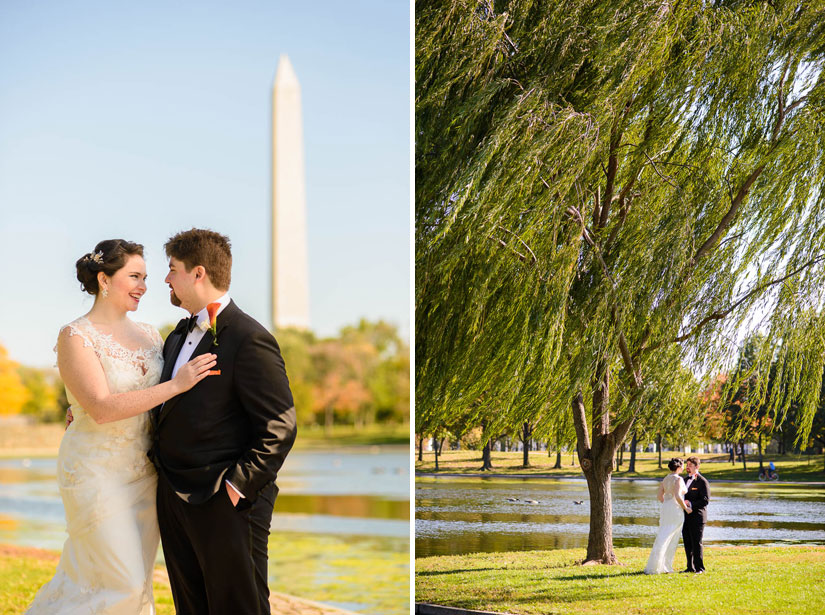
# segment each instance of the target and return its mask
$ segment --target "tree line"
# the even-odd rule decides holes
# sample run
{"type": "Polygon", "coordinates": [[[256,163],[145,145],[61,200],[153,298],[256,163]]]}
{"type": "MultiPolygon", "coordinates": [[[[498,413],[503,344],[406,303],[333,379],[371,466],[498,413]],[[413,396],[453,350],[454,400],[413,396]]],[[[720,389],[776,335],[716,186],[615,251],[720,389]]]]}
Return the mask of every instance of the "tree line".
{"type": "MultiPolygon", "coordinates": [[[[409,346],[399,335],[397,327],[386,322],[361,320],[358,324],[343,327],[335,337],[320,337],[308,330],[284,329],[279,331],[277,337],[285,360],[300,424],[306,426],[317,425],[333,431],[335,425],[405,424],[410,420],[409,397],[409,346]]],[[[0,344],[0,415],[30,416],[41,422],[62,422],[69,406],[63,383],[56,369],[24,366],[12,360],[4,347],[0,344]]],[[[175,326],[166,324],[160,331],[164,339],[175,326]]]]}

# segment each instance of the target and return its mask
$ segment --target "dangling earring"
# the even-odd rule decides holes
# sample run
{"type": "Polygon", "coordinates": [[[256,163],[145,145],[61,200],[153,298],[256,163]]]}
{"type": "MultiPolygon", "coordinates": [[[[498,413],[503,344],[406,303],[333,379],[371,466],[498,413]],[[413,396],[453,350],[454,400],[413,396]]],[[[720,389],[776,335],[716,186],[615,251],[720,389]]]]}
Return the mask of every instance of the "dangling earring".
{"type": "Polygon", "coordinates": [[[104,298],[108,297],[108,291],[104,286],[104,289],[102,291],[102,295],[104,298]]]}

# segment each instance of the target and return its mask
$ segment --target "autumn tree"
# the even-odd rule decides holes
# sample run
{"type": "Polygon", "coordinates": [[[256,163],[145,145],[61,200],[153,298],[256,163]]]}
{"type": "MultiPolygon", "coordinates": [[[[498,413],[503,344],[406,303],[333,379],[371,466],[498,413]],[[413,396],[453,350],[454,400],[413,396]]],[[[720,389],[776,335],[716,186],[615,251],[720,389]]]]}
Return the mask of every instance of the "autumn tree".
{"type": "Polygon", "coordinates": [[[0,415],[15,415],[20,413],[29,399],[30,395],[23,383],[18,370],[19,364],[11,359],[8,354],[7,349],[0,344],[0,415]]]}
{"type": "Polygon", "coordinates": [[[21,366],[18,370],[21,382],[28,392],[28,399],[21,409],[21,413],[32,417],[40,421],[49,422],[64,421],[68,403],[64,394],[64,385],[56,370],[21,366]]]}

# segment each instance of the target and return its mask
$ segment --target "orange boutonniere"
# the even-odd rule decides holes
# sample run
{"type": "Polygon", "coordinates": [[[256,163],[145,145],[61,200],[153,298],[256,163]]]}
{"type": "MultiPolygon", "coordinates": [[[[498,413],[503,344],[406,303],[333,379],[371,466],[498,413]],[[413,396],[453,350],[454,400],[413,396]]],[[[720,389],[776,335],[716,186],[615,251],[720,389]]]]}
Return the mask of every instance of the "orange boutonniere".
{"type": "Polygon", "coordinates": [[[213,345],[216,346],[218,345],[217,336],[217,313],[220,308],[221,304],[217,302],[207,304],[207,310],[209,321],[209,329],[213,336],[213,345]]]}

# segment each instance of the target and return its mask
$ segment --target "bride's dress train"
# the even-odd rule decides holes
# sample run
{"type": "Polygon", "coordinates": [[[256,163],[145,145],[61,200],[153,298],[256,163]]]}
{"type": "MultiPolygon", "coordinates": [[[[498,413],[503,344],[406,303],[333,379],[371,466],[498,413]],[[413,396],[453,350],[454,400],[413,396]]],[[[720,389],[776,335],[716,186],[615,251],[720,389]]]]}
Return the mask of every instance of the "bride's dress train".
{"type": "MultiPolygon", "coordinates": [[[[65,509],[68,534],[55,575],[38,593],[26,614],[32,615],[124,615],[151,615],[155,613],[152,590],[152,574],[159,542],[155,500],[157,479],[155,471],[146,455],[150,442],[148,413],[112,423],[97,424],[80,406],[71,393],[66,390],[74,419],[62,438],[57,461],[57,479],[65,509]]],[[[147,388],[159,383],[162,367],[162,341],[155,328],[137,322],[153,341],[152,347],[133,351],[121,346],[110,337],[100,332],[86,318],[82,317],[67,325],[71,335],[80,335],[85,345],[93,348],[103,366],[110,392],[119,393],[147,388]]]]}
{"type": "Polygon", "coordinates": [[[684,521],[684,514],[683,510],[676,501],[677,497],[681,499],[687,491],[684,481],[680,475],[672,474],[663,479],[662,484],[664,491],[664,501],[660,508],[659,529],[644,572],[646,574],[674,573],[672,566],[676,550],[684,521]]]}

